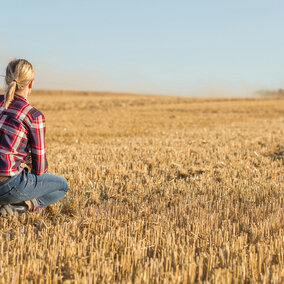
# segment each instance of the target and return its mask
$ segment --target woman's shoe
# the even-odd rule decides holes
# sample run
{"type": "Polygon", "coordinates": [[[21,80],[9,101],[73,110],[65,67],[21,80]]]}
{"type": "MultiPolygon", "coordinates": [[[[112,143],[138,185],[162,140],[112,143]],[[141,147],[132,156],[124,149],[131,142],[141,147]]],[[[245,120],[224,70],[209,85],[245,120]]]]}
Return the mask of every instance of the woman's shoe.
{"type": "Polygon", "coordinates": [[[2,205],[0,208],[0,216],[5,217],[7,217],[14,214],[20,215],[27,211],[28,210],[28,206],[26,204],[20,203],[22,204],[10,204],[2,205]]]}

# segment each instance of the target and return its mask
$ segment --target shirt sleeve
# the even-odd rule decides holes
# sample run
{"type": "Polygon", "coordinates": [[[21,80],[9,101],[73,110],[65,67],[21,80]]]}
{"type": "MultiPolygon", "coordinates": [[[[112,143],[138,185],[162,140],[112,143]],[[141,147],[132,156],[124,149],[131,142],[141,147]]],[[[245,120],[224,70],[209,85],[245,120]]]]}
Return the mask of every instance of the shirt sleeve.
{"type": "Polygon", "coordinates": [[[34,119],[31,125],[30,134],[30,145],[31,149],[32,165],[32,173],[36,174],[37,175],[41,175],[43,174],[47,171],[48,165],[46,157],[45,138],[45,133],[46,129],[45,124],[45,119],[43,115],[40,115],[34,119]]]}

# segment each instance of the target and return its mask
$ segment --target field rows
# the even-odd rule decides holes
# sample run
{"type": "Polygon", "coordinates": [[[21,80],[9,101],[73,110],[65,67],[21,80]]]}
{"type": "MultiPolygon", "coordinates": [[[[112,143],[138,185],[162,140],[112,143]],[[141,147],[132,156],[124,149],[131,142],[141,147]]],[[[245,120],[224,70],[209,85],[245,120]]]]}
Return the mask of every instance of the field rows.
{"type": "Polygon", "coordinates": [[[29,214],[8,219],[0,219],[0,283],[32,282],[41,283],[63,282],[68,283],[193,283],[197,282],[218,283],[280,283],[284,281],[284,174],[284,135],[284,99],[239,100],[219,99],[193,99],[147,96],[137,96],[81,93],[59,93],[36,92],[30,101],[45,114],[47,121],[47,136],[49,172],[65,176],[68,180],[71,188],[65,199],[43,210],[38,214],[29,214]]]}

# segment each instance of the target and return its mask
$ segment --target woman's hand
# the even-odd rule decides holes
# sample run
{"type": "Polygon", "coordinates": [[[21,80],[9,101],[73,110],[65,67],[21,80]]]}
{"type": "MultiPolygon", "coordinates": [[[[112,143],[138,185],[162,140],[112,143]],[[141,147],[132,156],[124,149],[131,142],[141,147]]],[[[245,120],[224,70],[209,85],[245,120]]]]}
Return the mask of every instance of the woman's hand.
{"type": "Polygon", "coordinates": [[[30,152],[25,161],[25,163],[21,163],[21,167],[24,168],[28,168],[30,173],[32,169],[32,159],[31,154],[30,152]]]}

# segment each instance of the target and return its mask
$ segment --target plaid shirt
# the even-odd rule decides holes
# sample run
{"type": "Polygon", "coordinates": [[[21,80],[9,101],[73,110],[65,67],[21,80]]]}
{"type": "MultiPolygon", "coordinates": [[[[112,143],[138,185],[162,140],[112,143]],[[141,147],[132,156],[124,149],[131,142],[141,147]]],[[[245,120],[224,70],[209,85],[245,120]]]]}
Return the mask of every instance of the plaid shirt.
{"type": "Polygon", "coordinates": [[[42,113],[30,105],[27,99],[15,93],[14,99],[7,110],[4,107],[4,96],[0,96],[0,176],[14,176],[19,174],[22,170],[21,163],[27,163],[31,154],[32,164],[32,174],[40,175],[46,172],[48,166],[46,158],[45,143],[45,119],[42,113]]]}

